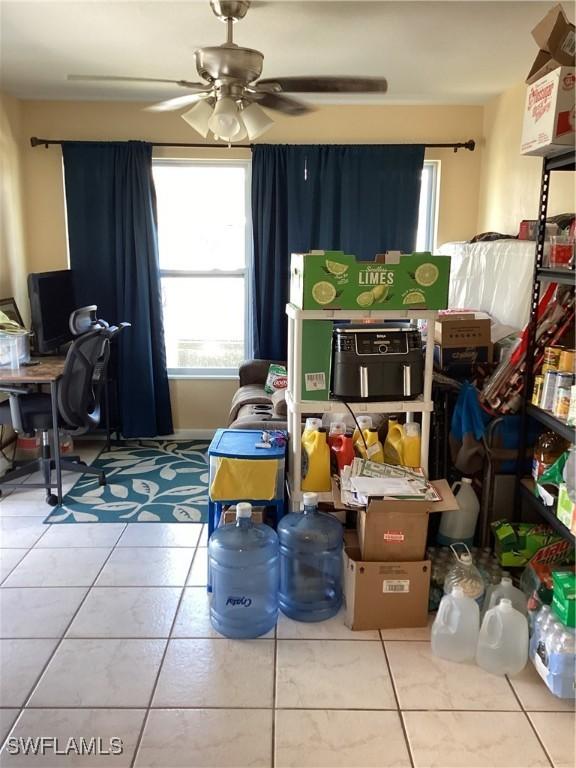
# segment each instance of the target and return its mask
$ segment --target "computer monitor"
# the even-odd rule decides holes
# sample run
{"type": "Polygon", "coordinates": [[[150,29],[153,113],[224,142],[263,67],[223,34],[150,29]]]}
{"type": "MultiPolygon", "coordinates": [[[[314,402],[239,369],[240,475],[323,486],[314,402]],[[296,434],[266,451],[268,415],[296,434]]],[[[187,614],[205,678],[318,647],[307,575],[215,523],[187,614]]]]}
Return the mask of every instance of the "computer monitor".
{"type": "Polygon", "coordinates": [[[58,348],[72,339],[72,334],[69,327],[69,316],[76,308],[72,270],[58,270],[50,272],[29,274],[28,279],[28,288],[31,311],[32,329],[35,334],[35,351],[42,353],[50,353],[58,350],[58,348]]]}

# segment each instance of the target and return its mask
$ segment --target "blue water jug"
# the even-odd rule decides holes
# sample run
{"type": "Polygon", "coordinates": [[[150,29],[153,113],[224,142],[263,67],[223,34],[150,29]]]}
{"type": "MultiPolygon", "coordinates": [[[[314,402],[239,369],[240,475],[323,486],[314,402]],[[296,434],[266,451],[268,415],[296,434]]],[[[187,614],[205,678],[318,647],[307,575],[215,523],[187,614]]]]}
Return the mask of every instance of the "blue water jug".
{"type": "Polygon", "coordinates": [[[304,504],[304,513],[292,513],[284,516],[278,525],[278,535],[280,543],[280,585],[279,602],[281,611],[292,619],[309,622],[320,621],[330,618],[338,612],[342,603],[342,563],[343,531],[341,523],[329,514],[319,512],[317,507],[318,495],[312,492],[303,494],[304,504]]]}
{"type": "Polygon", "coordinates": [[[252,504],[243,502],[236,505],[236,525],[229,524],[218,528],[210,537],[208,549],[212,592],[210,615],[212,625],[217,632],[229,638],[254,638],[266,633],[276,625],[278,611],[279,561],[278,537],[271,527],[261,524],[252,524],[252,504]]]}

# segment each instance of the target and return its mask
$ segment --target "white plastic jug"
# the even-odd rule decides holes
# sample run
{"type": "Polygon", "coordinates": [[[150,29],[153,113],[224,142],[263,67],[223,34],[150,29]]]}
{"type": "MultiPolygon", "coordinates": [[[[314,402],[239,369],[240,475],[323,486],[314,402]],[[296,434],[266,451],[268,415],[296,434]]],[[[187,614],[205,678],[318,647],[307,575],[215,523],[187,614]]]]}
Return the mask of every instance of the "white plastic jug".
{"type": "Polygon", "coordinates": [[[431,645],[433,654],[450,661],[461,662],[474,659],[476,651],[480,625],[479,616],[479,608],[477,602],[466,595],[461,587],[456,586],[449,595],[445,595],[442,599],[431,631],[431,645]]]}
{"type": "Polygon", "coordinates": [[[510,600],[503,597],[496,607],[492,608],[485,614],[480,631],[476,655],[476,661],[479,666],[491,673],[499,675],[508,674],[513,675],[518,673],[525,667],[528,657],[528,623],[526,617],[514,609],[510,600]]]}
{"type": "Polygon", "coordinates": [[[462,542],[468,545],[472,544],[480,507],[478,499],[472,487],[472,480],[465,477],[452,485],[452,490],[458,503],[459,510],[443,512],[436,541],[442,546],[448,546],[456,542],[462,542]]]}
{"type": "Polygon", "coordinates": [[[511,601],[513,608],[528,617],[527,604],[527,597],[521,590],[513,586],[512,579],[508,576],[502,576],[500,583],[491,591],[487,610],[497,606],[501,599],[505,598],[511,601]]]}

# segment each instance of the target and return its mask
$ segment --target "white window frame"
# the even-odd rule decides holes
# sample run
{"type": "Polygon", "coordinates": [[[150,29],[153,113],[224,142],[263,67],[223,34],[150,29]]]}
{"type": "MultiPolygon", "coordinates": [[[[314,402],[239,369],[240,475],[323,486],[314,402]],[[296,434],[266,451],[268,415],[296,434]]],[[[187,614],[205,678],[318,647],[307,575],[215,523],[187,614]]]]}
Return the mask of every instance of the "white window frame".
{"type": "Polygon", "coordinates": [[[425,242],[423,250],[433,252],[435,251],[437,242],[439,202],[440,174],[440,160],[424,160],[423,168],[429,169],[428,173],[422,175],[422,188],[427,190],[426,220],[425,233],[425,242]]]}
{"type": "MultiPolygon", "coordinates": [[[[244,360],[249,358],[249,288],[252,266],[251,188],[251,159],[228,159],[214,158],[208,159],[186,158],[153,158],[153,166],[217,166],[242,167],[245,171],[245,207],[246,215],[245,238],[245,268],[234,270],[186,270],[160,269],[160,280],[164,277],[190,278],[217,277],[244,277],[244,360]]],[[[227,379],[238,378],[238,368],[184,368],[168,368],[167,372],[169,379],[227,379]]]]}

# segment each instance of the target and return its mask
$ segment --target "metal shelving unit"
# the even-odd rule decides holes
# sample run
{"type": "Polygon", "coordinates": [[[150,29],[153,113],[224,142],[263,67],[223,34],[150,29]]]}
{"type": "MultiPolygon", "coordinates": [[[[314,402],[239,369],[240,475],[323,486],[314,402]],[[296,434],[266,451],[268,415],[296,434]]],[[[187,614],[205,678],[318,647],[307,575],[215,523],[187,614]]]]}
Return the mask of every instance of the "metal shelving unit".
{"type": "MultiPolygon", "coordinates": [[[[537,319],[541,282],[547,281],[571,286],[575,285],[575,271],[568,269],[557,269],[544,267],[544,247],[550,178],[551,172],[576,171],[576,153],[572,150],[543,160],[538,219],[538,230],[533,279],[533,286],[528,329],[526,363],[524,377],[523,402],[521,413],[519,450],[519,457],[525,456],[527,445],[527,421],[530,416],[571,442],[576,444],[576,429],[567,425],[551,414],[530,404],[529,400],[533,387],[534,374],[533,365],[534,360],[537,319]]],[[[526,479],[522,475],[523,461],[519,460],[516,486],[515,505],[519,509],[521,499],[527,500],[554,529],[574,544],[574,536],[556,517],[553,511],[544,505],[531,491],[526,479]]]]}
{"type": "Polygon", "coordinates": [[[533,482],[525,478],[520,485],[521,497],[527,501],[553,529],[566,539],[571,542],[573,546],[576,546],[576,538],[556,516],[551,508],[546,506],[534,493],[533,488],[533,482]]]}
{"type": "MultiPolygon", "coordinates": [[[[434,406],[432,398],[432,385],[434,342],[434,325],[437,315],[436,311],[424,310],[302,310],[289,303],[286,308],[288,319],[288,383],[286,395],[289,437],[289,453],[288,486],[291,504],[298,510],[302,496],[300,484],[301,472],[301,425],[302,415],[314,413],[343,412],[343,402],[336,400],[319,401],[303,399],[301,358],[302,348],[302,321],[307,320],[415,320],[425,320],[427,324],[427,337],[424,372],[424,390],[422,396],[413,400],[348,403],[354,413],[418,413],[422,414],[421,431],[421,465],[428,475],[428,456],[431,416],[434,406]]],[[[319,499],[329,501],[330,494],[322,494],[319,499]]]]}

